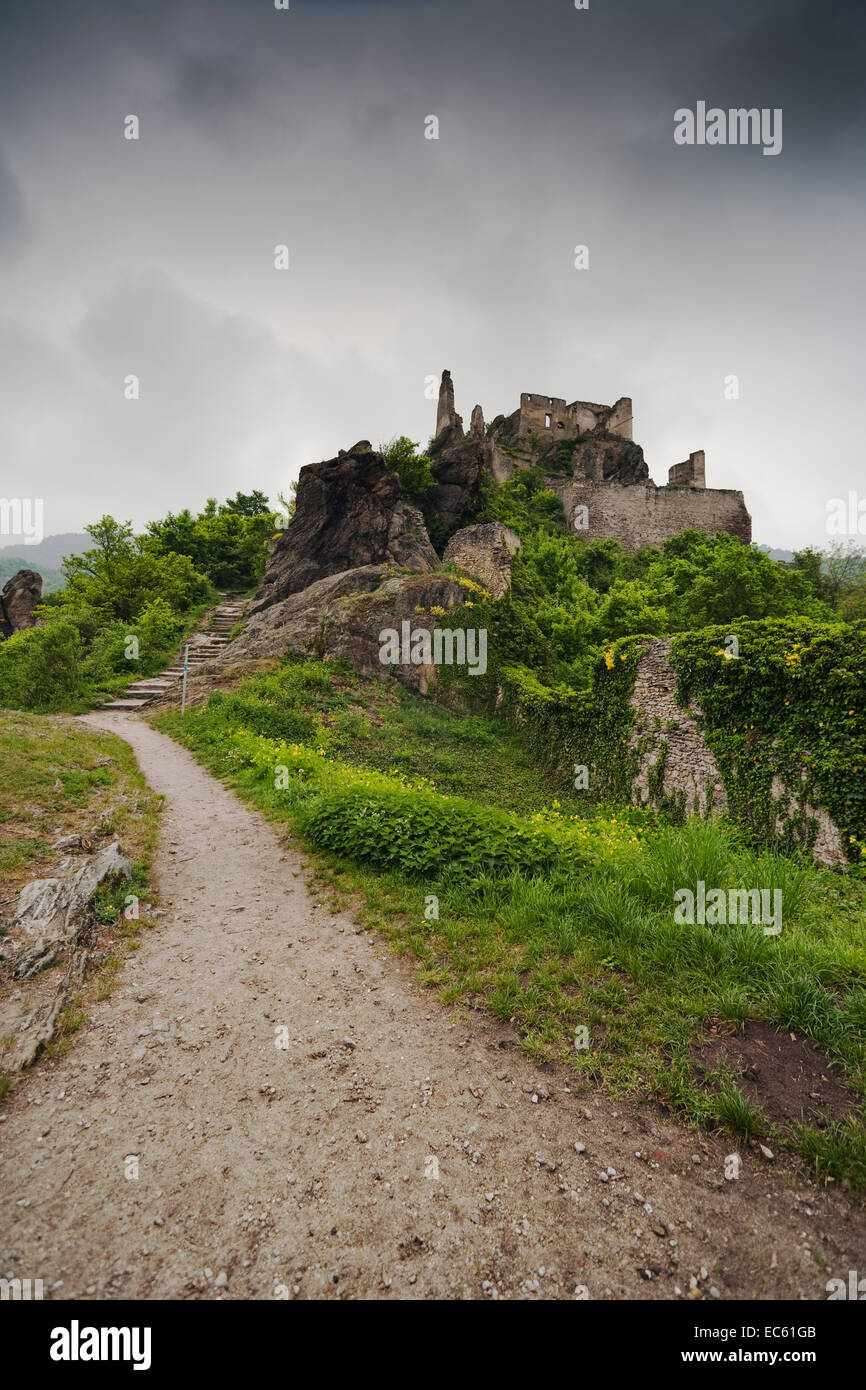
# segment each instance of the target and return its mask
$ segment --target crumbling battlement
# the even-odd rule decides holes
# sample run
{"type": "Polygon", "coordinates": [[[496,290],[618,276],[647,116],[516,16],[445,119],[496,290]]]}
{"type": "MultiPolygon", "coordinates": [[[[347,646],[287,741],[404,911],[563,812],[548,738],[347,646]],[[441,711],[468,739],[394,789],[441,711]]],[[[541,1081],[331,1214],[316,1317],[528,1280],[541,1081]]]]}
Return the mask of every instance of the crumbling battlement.
{"type": "Polygon", "coordinates": [[[555,438],[558,433],[563,437],[572,437],[600,430],[632,440],[632,400],[623,396],[612,407],[578,400],[567,405],[564,399],[523,392],[521,396],[517,434],[523,439],[533,433],[544,439],[555,438]]]}
{"type": "Polygon", "coordinates": [[[473,408],[469,434],[464,434],[461,416],[456,413],[452,377],[447,370],[442,375],[437,411],[436,434],[429,447],[438,488],[427,505],[428,519],[447,531],[471,513],[479,495],[479,480],[485,472],[499,486],[517,470],[537,465],[544,473],[546,486],[559,495],[569,527],[590,539],[615,538],[627,549],[660,544],[687,529],[698,529],[710,535],[725,532],[751,543],[751,519],[740,490],[706,488],[706,455],[700,449],[669,468],[667,486],[657,486],[650,477],[641,447],[632,440],[632,398],[622,397],[613,406],[521,392],[519,409],[507,417],[499,416],[487,427],[480,404],[473,408]]]}

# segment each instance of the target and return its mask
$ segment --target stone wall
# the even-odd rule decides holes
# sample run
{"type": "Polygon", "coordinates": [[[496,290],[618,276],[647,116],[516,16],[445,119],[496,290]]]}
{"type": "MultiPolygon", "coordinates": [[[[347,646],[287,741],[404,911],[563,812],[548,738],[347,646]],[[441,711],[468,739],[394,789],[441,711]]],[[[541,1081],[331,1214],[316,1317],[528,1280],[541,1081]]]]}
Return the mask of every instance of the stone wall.
{"type": "Polygon", "coordinates": [[[696,706],[685,711],[676,701],[677,677],[669,659],[670,639],[652,641],[639,661],[630,703],[635,712],[635,724],[631,739],[632,748],[645,741],[638,772],[632,784],[633,800],[659,807],[663,798],[681,804],[687,814],[720,813],[727,809],[727,799],[715,759],[700,731],[695,716],[701,712],[696,706]],[[659,762],[663,757],[663,769],[659,769],[659,762]]]}
{"type": "Polygon", "coordinates": [[[669,484],[702,488],[706,488],[705,461],[705,451],[697,451],[690,454],[689,459],[683,462],[673,465],[669,470],[668,480],[669,484]]]}
{"type": "Polygon", "coordinates": [[[567,404],[563,398],[555,398],[540,394],[523,392],[520,398],[518,435],[523,438],[534,432],[543,440],[555,438],[557,434],[567,438],[600,428],[627,439],[632,438],[632,400],[624,397],[611,406],[591,402],[577,401],[567,404]]]}
{"type": "Polygon", "coordinates": [[[548,478],[545,483],[560,497],[567,519],[573,524],[576,508],[585,507],[588,513],[587,525],[575,528],[575,533],[591,539],[613,537],[627,549],[636,549],[648,544],[658,545],[692,527],[711,535],[726,531],[749,544],[751,540],[751,519],[746,509],[742,492],[737,490],[690,487],[657,487],[651,482],[630,485],[577,479],[548,478]]]}
{"type": "MultiPolygon", "coordinates": [[[[651,641],[638,663],[635,682],[629,702],[636,714],[629,747],[641,749],[638,771],[632,783],[632,800],[658,808],[679,806],[689,815],[721,814],[729,804],[714,756],[699,727],[700,707],[694,703],[686,710],[676,700],[677,676],[669,658],[671,638],[651,641]]],[[[776,776],[770,791],[776,803],[776,834],[783,837],[787,820],[792,816],[812,822],[816,834],[811,853],[817,860],[831,866],[842,866],[846,861],[840,832],[824,807],[805,802],[797,790],[786,786],[776,776]]]]}

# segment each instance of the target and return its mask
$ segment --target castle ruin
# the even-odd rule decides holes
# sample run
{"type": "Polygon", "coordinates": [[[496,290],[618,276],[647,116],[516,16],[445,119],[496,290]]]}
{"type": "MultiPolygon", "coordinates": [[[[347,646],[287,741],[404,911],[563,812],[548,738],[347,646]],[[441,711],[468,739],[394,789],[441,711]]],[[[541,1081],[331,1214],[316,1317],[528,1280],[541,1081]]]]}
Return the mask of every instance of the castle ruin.
{"type": "Polygon", "coordinates": [[[429,449],[438,486],[431,502],[446,530],[465,514],[485,469],[499,485],[521,468],[540,467],[547,487],[558,495],[570,528],[589,539],[612,537],[628,549],[660,544],[689,528],[712,535],[725,531],[747,543],[751,542],[751,519],[740,490],[707,488],[705,454],[699,450],[669,467],[667,484],[659,486],[652,481],[641,447],[632,440],[632,399],[623,396],[611,406],[521,392],[519,409],[508,416],[498,416],[486,426],[480,404],[473,408],[469,432],[464,434],[462,417],[455,410],[453,381],[447,369],[442,375],[436,417],[436,432],[429,449]]]}

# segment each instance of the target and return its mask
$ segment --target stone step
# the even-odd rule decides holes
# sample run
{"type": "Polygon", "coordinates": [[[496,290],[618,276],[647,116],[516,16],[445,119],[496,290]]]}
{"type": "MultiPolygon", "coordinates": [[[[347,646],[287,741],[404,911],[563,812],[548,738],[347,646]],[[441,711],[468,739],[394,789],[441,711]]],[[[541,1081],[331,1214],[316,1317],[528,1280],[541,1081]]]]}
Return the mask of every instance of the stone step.
{"type": "Polygon", "coordinates": [[[100,708],[108,710],[136,710],[141,708],[150,701],[138,698],[129,699],[125,698],[121,698],[116,700],[104,703],[100,708]]]}

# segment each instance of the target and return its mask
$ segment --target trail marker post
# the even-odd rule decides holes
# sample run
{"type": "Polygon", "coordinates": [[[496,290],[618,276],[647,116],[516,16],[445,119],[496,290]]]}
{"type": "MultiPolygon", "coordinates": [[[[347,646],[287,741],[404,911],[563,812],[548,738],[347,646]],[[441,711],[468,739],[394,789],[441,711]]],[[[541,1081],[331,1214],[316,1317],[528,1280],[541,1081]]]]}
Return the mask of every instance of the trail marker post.
{"type": "Polygon", "coordinates": [[[182,685],[182,704],[181,713],[183,718],[185,710],[187,679],[189,645],[187,642],[184,649],[184,659],[182,685]]]}

